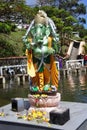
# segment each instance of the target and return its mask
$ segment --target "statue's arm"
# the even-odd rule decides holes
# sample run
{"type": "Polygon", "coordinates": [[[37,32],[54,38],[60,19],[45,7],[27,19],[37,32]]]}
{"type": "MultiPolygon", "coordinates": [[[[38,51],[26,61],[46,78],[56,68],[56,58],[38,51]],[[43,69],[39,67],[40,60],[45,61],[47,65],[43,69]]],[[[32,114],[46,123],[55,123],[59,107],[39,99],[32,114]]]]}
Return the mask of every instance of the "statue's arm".
{"type": "Polygon", "coordinates": [[[26,49],[30,50],[31,48],[31,43],[30,45],[31,42],[28,38],[24,36],[23,38],[23,42],[26,48],[26,49]]]}

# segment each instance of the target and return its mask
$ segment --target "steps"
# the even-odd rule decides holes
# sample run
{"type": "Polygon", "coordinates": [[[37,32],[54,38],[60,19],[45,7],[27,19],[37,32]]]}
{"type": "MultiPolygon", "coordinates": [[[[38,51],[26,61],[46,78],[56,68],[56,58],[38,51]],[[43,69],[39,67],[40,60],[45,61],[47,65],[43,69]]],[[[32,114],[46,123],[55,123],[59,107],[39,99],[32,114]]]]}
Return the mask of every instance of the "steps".
{"type": "Polygon", "coordinates": [[[77,58],[78,52],[78,48],[73,47],[71,53],[69,60],[76,60],[77,58]]]}

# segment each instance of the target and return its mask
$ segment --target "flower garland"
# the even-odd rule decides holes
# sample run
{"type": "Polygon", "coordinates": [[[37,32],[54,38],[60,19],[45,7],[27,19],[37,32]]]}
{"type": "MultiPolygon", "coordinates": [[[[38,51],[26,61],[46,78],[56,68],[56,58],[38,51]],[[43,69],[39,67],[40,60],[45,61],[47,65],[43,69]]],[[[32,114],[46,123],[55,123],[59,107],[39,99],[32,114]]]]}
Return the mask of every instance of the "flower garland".
{"type": "Polygon", "coordinates": [[[18,119],[22,119],[30,121],[34,121],[34,120],[38,123],[43,123],[44,122],[48,123],[49,127],[50,126],[49,119],[47,116],[47,112],[36,109],[35,109],[33,110],[32,110],[26,114],[22,115],[18,113],[17,116],[18,119]]]}

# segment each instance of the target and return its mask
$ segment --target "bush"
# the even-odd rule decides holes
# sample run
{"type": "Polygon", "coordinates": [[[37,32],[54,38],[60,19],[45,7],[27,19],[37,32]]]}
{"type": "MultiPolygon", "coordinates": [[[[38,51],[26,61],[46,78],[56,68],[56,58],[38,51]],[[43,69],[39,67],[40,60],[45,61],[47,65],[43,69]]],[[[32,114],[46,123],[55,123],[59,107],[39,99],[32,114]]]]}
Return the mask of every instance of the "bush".
{"type": "Polygon", "coordinates": [[[11,31],[15,31],[16,27],[16,25],[15,24],[11,24],[11,31]]]}
{"type": "Polygon", "coordinates": [[[7,57],[15,55],[13,46],[8,43],[5,39],[0,38],[0,51],[1,49],[0,53],[0,57],[7,57]]]}
{"type": "Polygon", "coordinates": [[[11,26],[7,25],[9,24],[3,23],[0,22],[0,33],[4,33],[9,34],[11,31],[11,26]]]}
{"type": "Polygon", "coordinates": [[[24,55],[25,51],[24,50],[24,45],[22,39],[22,38],[24,35],[26,30],[19,31],[15,30],[17,31],[11,32],[8,36],[8,34],[1,33],[0,36],[0,57],[16,56],[20,56],[24,55]]]}

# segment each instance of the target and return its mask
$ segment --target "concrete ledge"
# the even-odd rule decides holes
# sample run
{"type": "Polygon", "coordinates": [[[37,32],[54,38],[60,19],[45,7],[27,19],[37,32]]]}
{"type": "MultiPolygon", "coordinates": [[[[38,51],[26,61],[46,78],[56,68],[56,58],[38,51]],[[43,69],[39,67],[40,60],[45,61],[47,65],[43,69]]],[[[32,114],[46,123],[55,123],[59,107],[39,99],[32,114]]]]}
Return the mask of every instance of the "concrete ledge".
{"type": "MultiPolygon", "coordinates": [[[[19,123],[11,122],[4,121],[0,121],[0,130],[55,130],[55,128],[50,128],[52,127],[48,128],[50,127],[45,127],[45,124],[44,126],[40,126],[32,124],[28,123],[30,124],[21,123],[23,124],[19,123]]],[[[59,130],[61,129],[56,129],[59,130]]]]}
{"type": "MultiPolygon", "coordinates": [[[[82,126],[83,129],[81,130],[83,130],[87,130],[84,128],[87,128],[87,126],[83,125],[83,126],[82,125],[87,118],[87,104],[83,103],[69,102],[65,102],[61,101],[60,103],[60,107],[65,107],[70,109],[70,120],[68,121],[63,125],[62,126],[60,125],[51,124],[51,126],[48,126],[48,124],[43,122],[44,123],[38,123],[34,121],[28,121],[21,119],[17,119],[16,114],[16,112],[11,111],[11,104],[9,104],[0,108],[0,113],[3,110],[5,114],[6,112],[7,116],[3,117],[0,116],[0,130],[26,130],[24,129],[29,130],[29,129],[34,130],[80,130],[82,129],[80,129],[82,126]]],[[[45,108],[44,108],[45,110],[47,109],[45,108]]]]}

